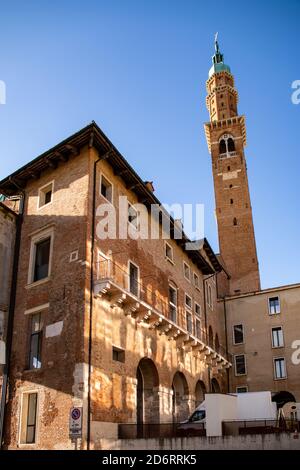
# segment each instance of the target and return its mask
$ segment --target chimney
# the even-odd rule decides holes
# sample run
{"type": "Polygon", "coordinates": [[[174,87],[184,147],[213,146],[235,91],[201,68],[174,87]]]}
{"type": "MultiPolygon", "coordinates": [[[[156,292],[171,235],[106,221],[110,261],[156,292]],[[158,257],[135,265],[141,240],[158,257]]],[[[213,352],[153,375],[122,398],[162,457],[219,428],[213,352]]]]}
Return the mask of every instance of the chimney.
{"type": "Polygon", "coordinates": [[[153,181],[145,181],[145,183],[144,181],[145,185],[150,192],[154,192],[155,190],[153,185],[153,181]]]}

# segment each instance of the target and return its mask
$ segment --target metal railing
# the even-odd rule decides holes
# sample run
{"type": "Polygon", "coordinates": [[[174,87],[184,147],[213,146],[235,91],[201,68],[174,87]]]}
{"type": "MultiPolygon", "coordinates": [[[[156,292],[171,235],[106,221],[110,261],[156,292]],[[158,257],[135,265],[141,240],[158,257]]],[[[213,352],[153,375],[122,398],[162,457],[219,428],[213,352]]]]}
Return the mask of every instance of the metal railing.
{"type": "Polygon", "coordinates": [[[223,421],[222,425],[223,431],[223,435],[234,435],[257,434],[270,434],[286,432],[299,432],[300,428],[300,422],[297,420],[287,419],[283,420],[269,419],[262,420],[256,419],[258,420],[245,420],[227,421],[223,421]]]}
{"type": "Polygon", "coordinates": [[[192,426],[187,427],[185,424],[175,423],[154,423],[132,424],[118,424],[118,439],[138,439],[161,438],[204,436],[206,435],[205,427],[203,423],[192,423],[192,426]]]}
{"type": "MultiPolygon", "coordinates": [[[[187,330],[186,316],[183,308],[177,307],[175,316],[174,314],[174,310],[171,309],[169,302],[165,295],[161,293],[157,286],[154,286],[154,282],[149,283],[149,278],[138,280],[130,276],[130,273],[116,263],[110,260],[105,260],[97,263],[97,281],[105,280],[110,281],[121,288],[121,289],[135,297],[139,301],[144,302],[161,314],[170,321],[179,326],[187,330]],[[149,285],[145,285],[148,281],[149,285]]],[[[206,341],[207,337],[205,329],[201,327],[200,330],[201,336],[199,340],[206,341]]],[[[196,334],[195,324],[194,322],[192,334],[196,334]]]]}
{"type": "MultiPolygon", "coordinates": [[[[117,286],[125,292],[136,298],[136,302],[143,302],[163,316],[170,322],[183,329],[188,333],[214,349],[214,345],[208,343],[208,335],[206,329],[201,326],[196,329],[196,320],[200,318],[195,315],[192,323],[192,329],[188,324],[184,306],[177,306],[176,315],[174,315],[174,309],[170,307],[169,299],[163,294],[159,288],[158,282],[149,282],[150,277],[141,278],[141,281],[135,278],[121,266],[112,260],[107,259],[102,261],[97,262],[96,275],[95,282],[110,282],[117,286]]],[[[232,356],[228,354],[223,346],[219,345],[216,351],[231,363],[232,356]]],[[[194,313],[191,309],[189,313],[194,313]]],[[[204,319],[201,319],[201,324],[204,319]]]]}

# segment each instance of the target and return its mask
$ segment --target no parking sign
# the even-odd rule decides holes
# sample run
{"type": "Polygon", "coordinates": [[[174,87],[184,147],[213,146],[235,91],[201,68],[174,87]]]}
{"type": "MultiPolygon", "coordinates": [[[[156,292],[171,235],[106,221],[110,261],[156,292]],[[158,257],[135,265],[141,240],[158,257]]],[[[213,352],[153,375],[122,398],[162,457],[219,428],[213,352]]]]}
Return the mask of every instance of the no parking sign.
{"type": "Polygon", "coordinates": [[[81,437],[82,435],[82,407],[72,407],[70,411],[69,431],[71,437],[81,437]]]}

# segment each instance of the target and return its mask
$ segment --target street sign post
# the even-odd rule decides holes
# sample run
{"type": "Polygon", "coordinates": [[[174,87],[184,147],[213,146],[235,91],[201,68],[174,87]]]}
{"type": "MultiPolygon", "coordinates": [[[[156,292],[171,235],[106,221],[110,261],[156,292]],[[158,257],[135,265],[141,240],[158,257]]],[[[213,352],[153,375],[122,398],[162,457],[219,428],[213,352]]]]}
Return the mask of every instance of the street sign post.
{"type": "Polygon", "coordinates": [[[69,429],[69,433],[71,438],[81,438],[82,436],[82,407],[72,407],[70,411],[69,429]]]}

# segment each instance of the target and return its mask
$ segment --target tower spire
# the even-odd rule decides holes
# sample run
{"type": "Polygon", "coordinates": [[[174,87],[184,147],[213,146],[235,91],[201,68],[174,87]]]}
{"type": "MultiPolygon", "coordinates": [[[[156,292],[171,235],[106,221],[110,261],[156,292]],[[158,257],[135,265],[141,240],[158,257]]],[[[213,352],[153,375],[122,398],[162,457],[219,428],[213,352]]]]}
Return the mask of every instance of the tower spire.
{"type": "Polygon", "coordinates": [[[218,39],[218,32],[216,32],[215,35],[214,43],[215,53],[212,57],[212,61],[213,65],[210,70],[209,73],[209,77],[210,77],[215,73],[220,72],[224,70],[228,71],[230,74],[230,67],[224,63],[224,56],[220,51],[218,39]]]}

